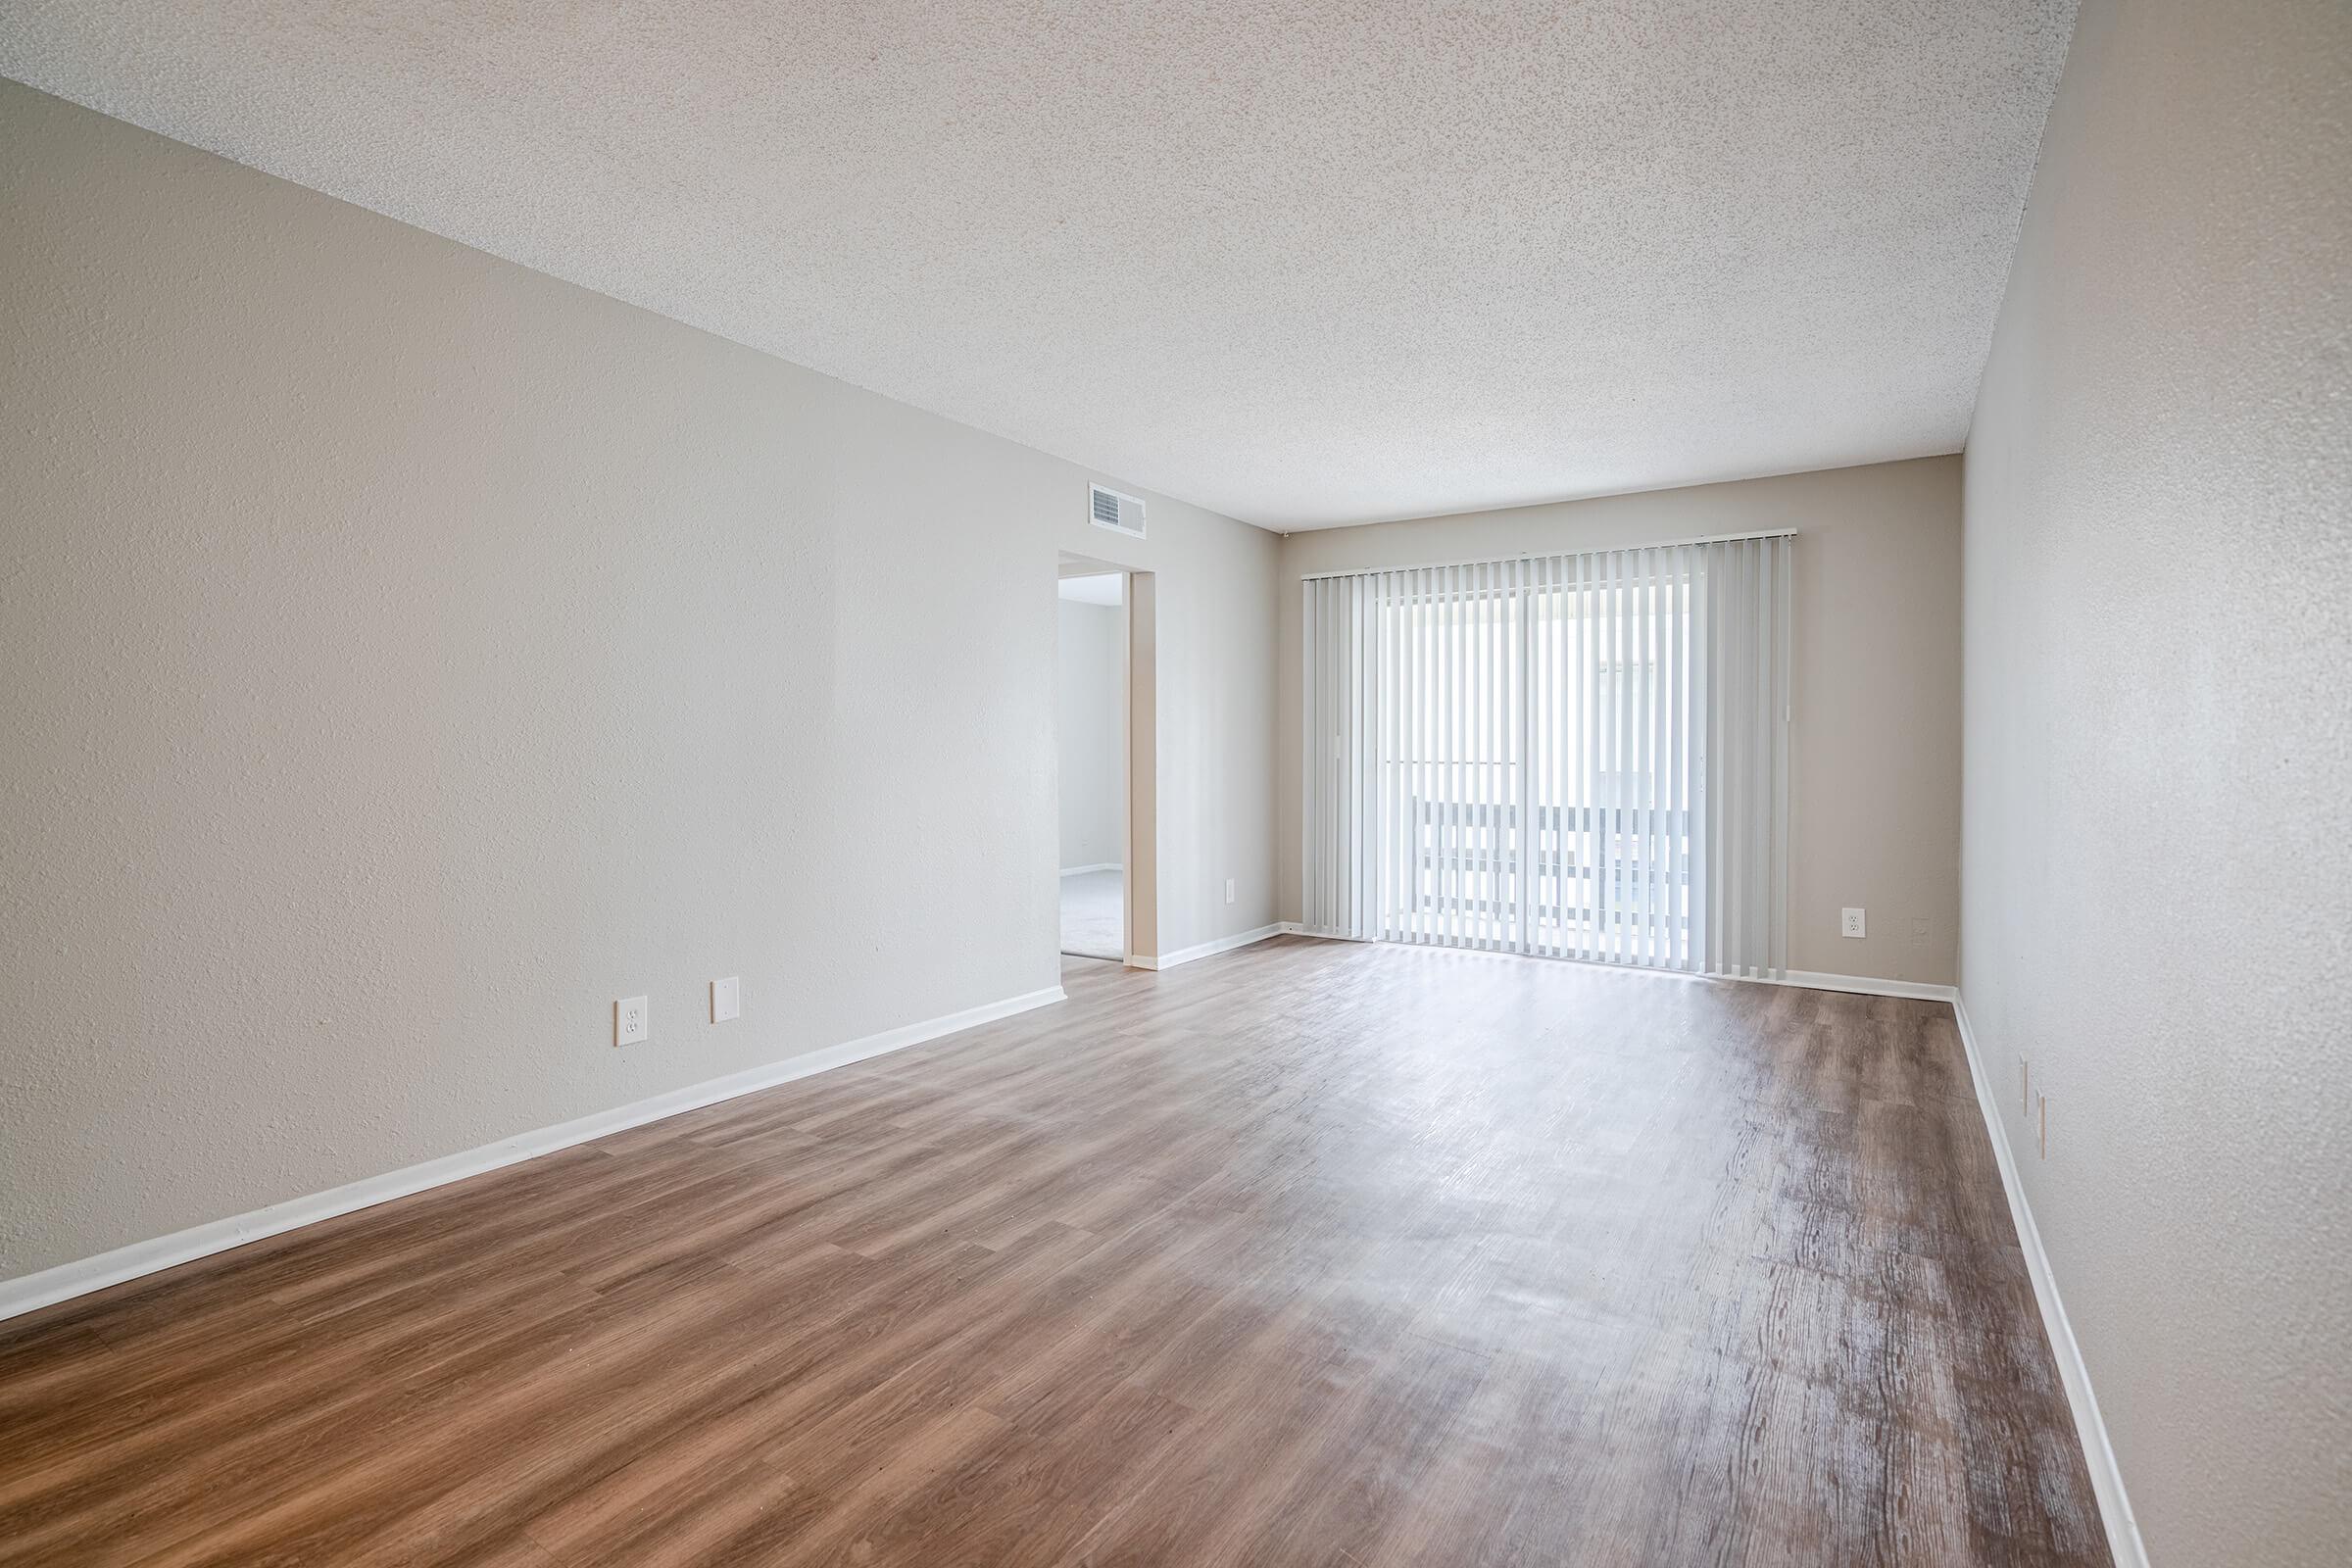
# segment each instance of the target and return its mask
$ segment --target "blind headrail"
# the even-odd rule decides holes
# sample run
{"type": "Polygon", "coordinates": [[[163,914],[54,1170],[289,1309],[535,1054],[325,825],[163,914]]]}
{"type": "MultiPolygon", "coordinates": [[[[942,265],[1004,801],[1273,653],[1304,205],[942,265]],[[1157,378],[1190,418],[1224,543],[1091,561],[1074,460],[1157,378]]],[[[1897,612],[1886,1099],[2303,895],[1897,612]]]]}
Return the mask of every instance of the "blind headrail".
{"type": "Polygon", "coordinates": [[[1502,555],[1389,565],[1339,568],[1301,573],[1300,581],[1495,564],[1516,561],[1556,559],[1623,553],[1641,550],[1689,547],[1795,536],[1799,530],[1795,526],[1743,533],[1679,538],[1621,545],[1570,550],[1529,550],[1502,555]]]}

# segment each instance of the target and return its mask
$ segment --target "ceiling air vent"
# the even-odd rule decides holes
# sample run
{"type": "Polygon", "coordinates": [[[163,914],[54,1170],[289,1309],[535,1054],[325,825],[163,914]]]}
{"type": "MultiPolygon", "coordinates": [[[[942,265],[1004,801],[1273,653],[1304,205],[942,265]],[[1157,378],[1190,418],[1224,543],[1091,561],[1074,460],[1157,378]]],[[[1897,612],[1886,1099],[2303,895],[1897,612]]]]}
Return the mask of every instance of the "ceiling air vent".
{"type": "Polygon", "coordinates": [[[1095,525],[1139,538],[1145,537],[1145,504],[1141,499],[1110,490],[1099,485],[1091,485],[1091,520],[1095,525]]]}

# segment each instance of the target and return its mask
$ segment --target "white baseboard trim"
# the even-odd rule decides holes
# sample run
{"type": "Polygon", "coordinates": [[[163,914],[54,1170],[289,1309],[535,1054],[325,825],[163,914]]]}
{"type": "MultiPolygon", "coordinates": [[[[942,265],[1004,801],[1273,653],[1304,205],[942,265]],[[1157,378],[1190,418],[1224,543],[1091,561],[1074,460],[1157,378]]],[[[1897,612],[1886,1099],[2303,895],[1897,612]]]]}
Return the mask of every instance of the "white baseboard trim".
{"type": "Polygon", "coordinates": [[[1062,877],[1068,877],[1096,872],[1124,869],[1121,862],[1100,862],[1091,864],[1061,868],[1058,874],[1062,877]]]}
{"type": "MultiPolygon", "coordinates": [[[[1616,971],[1681,979],[1705,978],[1746,980],[1755,983],[1954,1003],[1957,989],[1948,985],[1809,971],[1788,971],[1779,979],[1756,976],[1714,976],[1630,964],[1599,964],[1616,971]]],[[[1318,930],[1298,922],[1285,921],[1272,928],[1280,933],[1333,940],[1357,941],[1368,940],[1318,930]]],[[[1537,956],[1547,962],[1592,963],[1596,960],[1527,955],[1504,956],[1537,956]]],[[[1450,951],[1492,951],[1463,949],[1450,951]]]]}
{"type": "Polygon", "coordinates": [[[0,1321],[249,1243],[704,1106],[929,1041],[1066,999],[1057,985],[790,1057],[404,1168],[0,1282],[0,1321]]]}
{"type": "Polygon", "coordinates": [[[1956,1001],[1956,988],[1948,985],[1819,972],[1789,970],[1781,978],[1762,982],[1813,989],[1951,1003],[1956,1001]]]}
{"type": "Polygon", "coordinates": [[[2147,1568],[2148,1560],[2092,1388],[2022,1185],[1997,1100],[1964,1005],[1955,991],[1953,1002],[1958,1028],[2020,1244],[2049,1342],[2067,1395],[2116,1568],[2147,1568]]]}
{"type": "Polygon", "coordinates": [[[1161,970],[1254,944],[1282,933],[1285,928],[1279,924],[1270,924],[1153,957],[1134,956],[1127,961],[1134,967],[1161,970]]]}

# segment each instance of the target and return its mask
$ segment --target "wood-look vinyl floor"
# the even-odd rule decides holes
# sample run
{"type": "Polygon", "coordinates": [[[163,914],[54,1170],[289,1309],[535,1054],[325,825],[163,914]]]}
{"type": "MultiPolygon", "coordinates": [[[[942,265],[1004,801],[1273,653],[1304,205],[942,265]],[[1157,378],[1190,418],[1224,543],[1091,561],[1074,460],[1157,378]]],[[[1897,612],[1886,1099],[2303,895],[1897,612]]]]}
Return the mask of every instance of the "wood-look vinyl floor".
{"type": "Polygon", "coordinates": [[[158,1565],[1180,1564],[1295,1565],[2104,1564],[2092,1495],[1945,1005],[1636,974],[1509,956],[1282,939],[1158,975],[1071,959],[1066,1003],[273,1239],[0,1326],[0,1563],[158,1565]]]}

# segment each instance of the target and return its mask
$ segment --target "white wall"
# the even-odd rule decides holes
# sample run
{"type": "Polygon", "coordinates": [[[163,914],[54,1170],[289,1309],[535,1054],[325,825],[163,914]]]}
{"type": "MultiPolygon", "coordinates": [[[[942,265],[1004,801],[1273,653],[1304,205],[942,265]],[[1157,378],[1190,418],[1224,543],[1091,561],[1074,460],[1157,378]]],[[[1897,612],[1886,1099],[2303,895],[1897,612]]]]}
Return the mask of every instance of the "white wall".
{"type": "Polygon", "coordinates": [[[1059,864],[1061,868],[1123,863],[1125,857],[1125,622],[1122,608],[1060,600],[1056,688],[1058,751],[1059,864]]]}
{"type": "Polygon", "coordinates": [[[1278,864],[1283,919],[1298,919],[1300,867],[1300,578],[1310,572],[1483,560],[1523,553],[1578,552],[1785,527],[1797,528],[1790,822],[1790,968],[1943,985],[1955,979],[1958,914],[1960,711],[1959,460],[1946,457],[1287,536],[1282,553],[1281,727],[1278,864]],[[1838,910],[1850,905],[1868,910],[1868,936],[1854,941],[1838,935],[1838,910]]]}
{"type": "Polygon", "coordinates": [[[1988,1071],[2011,1084],[2024,1054],[2051,1097],[2049,1155],[2039,1159],[2013,1093],[2002,1100],[2027,1191],[2153,1562],[2320,1568],[2352,1556],[2352,9],[2339,0],[2086,2],[2054,106],[1966,458],[1966,739],[1963,998],[1988,1071]]]}
{"type": "Polygon", "coordinates": [[[1057,983],[1054,685],[1057,555],[1072,549],[1157,573],[1161,947],[1175,949],[1270,922],[1274,536],[1155,495],[1144,543],[1087,526],[1086,471],[37,94],[0,82],[0,1277],[11,1276],[863,1035],[1057,983]],[[612,1049],[610,1002],[650,993],[653,1042],[612,1049]],[[743,976],[743,1020],[702,1023],[705,981],[743,976]]]}

